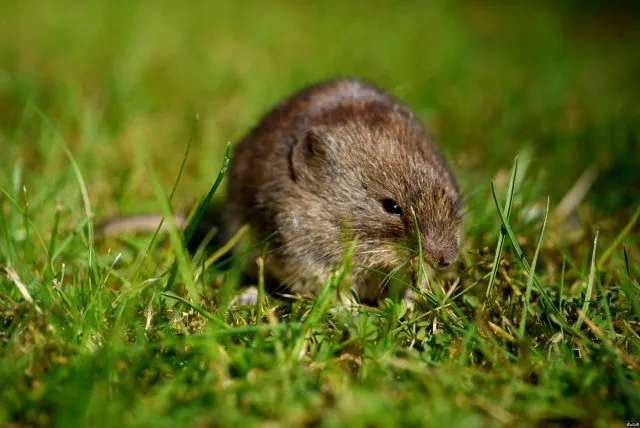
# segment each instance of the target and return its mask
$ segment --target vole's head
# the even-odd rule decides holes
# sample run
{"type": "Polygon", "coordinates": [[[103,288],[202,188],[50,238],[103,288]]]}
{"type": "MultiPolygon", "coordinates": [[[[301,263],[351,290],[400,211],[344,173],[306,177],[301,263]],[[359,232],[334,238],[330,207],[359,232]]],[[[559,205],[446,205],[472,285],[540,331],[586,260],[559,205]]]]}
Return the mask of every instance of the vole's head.
{"type": "Polygon", "coordinates": [[[345,226],[359,239],[354,258],[368,267],[392,268],[401,262],[404,256],[414,257],[421,252],[425,260],[434,267],[448,266],[458,258],[461,231],[460,196],[456,181],[434,142],[406,111],[381,105],[369,105],[360,109],[352,107],[323,117],[322,122],[309,127],[293,147],[290,158],[292,178],[316,201],[305,215],[320,228],[325,228],[327,236],[335,238],[336,230],[345,226]]]}

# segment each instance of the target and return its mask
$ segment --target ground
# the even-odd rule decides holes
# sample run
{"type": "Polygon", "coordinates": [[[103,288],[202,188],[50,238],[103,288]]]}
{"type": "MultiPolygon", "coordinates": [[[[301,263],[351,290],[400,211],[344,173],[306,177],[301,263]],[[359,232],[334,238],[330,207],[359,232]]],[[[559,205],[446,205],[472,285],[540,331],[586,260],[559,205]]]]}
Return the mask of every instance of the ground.
{"type": "MultiPolygon", "coordinates": [[[[541,425],[618,426],[640,417],[640,195],[640,108],[638,7],[629,2],[458,2],[448,1],[362,2],[134,2],[101,0],[85,2],[33,0],[0,5],[0,426],[302,426],[536,426],[541,425]],[[102,239],[94,228],[101,220],[118,213],[184,211],[210,190],[221,169],[227,143],[237,141],[272,104],[304,84],[339,75],[357,76],[378,83],[406,102],[439,140],[466,194],[464,253],[457,263],[432,281],[432,289],[419,297],[412,311],[396,299],[354,311],[340,310],[331,297],[341,278],[325,284],[319,296],[291,302],[268,298],[256,306],[228,308],[238,277],[236,269],[222,275],[219,263],[202,273],[202,258],[185,255],[179,231],[102,239]]],[[[213,198],[220,203],[224,182],[213,198]]]]}

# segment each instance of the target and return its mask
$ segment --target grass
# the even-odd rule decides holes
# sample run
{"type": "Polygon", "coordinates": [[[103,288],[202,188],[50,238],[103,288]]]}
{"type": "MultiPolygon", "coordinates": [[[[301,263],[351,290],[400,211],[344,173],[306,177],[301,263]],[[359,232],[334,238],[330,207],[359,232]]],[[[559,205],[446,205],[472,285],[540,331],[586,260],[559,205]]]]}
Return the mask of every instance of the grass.
{"type": "Polygon", "coordinates": [[[229,426],[243,424],[270,426],[447,426],[623,425],[625,420],[640,419],[640,236],[639,232],[640,132],[636,7],[608,6],[603,2],[528,3],[398,2],[191,2],[59,1],[53,11],[48,1],[0,3],[0,426],[229,426]],[[187,256],[178,230],[170,223],[168,232],[106,240],[94,235],[95,222],[119,212],[182,212],[211,189],[223,164],[226,143],[235,141],[278,99],[306,83],[345,73],[373,80],[407,101],[442,144],[468,196],[464,255],[451,269],[430,280],[434,292],[421,295],[413,312],[394,299],[354,312],[335,310],[331,290],[344,286],[340,272],[316,296],[288,302],[262,298],[256,307],[228,307],[241,275],[235,267],[222,275],[219,262],[204,270],[205,255],[187,256]],[[597,172],[592,187],[578,179],[585,170],[597,172]],[[585,199],[565,199],[574,210],[559,209],[565,196],[582,193],[585,199]]]}

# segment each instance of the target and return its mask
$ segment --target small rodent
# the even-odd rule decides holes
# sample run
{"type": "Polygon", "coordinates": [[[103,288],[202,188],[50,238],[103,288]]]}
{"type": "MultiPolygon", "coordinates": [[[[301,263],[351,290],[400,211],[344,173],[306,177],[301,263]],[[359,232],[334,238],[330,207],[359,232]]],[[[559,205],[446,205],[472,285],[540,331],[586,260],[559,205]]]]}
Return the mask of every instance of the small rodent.
{"type": "MultiPolygon", "coordinates": [[[[234,147],[229,165],[226,199],[220,212],[220,241],[229,240],[244,224],[248,224],[254,241],[269,238],[264,274],[271,291],[315,292],[334,267],[343,261],[345,251],[355,237],[351,276],[352,286],[363,302],[376,302],[383,294],[385,275],[408,263],[415,265],[419,251],[413,212],[419,226],[419,239],[425,261],[435,267],[447,266],[458,258],[461,235],[461,196],[456,180],[437,144],[410,110],[393,97],[372,85],[356,79],[341,78],[323,82],[304,88],[276,106],[234,147]]],[[[249,259],[249,270],[256,261],[249,259]]]]}
{"type": "Polygon", "coordinates": [[[248,224],[255,239],[271,237],[264,269],[270,278],[293,292],[314,292],[333,267],[341,262],[350,240],[357,237],[352,260],[352,285],[362,301],[376,301],[382,293],[384,275],[417,257],[417,237],[412,211],[418,222],[423,256],[430,265],[441,268],[457,260],[461,236],[461,199],[458,184],[437,144],[410,110],[393,97],[370,84],[354,79],[342,78],[315,84],[292,95],[274,108],[234,147],[229,167],[226,201],[222,213],[222,237],[229,238],[244,224],[248,224]]]}

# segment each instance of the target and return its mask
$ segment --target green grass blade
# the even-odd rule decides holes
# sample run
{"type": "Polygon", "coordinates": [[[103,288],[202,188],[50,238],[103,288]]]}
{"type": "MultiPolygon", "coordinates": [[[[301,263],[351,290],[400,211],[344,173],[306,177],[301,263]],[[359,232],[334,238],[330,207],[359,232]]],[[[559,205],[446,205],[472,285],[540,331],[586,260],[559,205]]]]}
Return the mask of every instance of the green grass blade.
{"type": "MultiPolygon", "coordinates": [[[[20,208],[19,203],[4,189],[0,187],[0,192],[5,195],[5,196],[12,205],[16,212],[20,213],[25,220],[31,225],[31,229],[33,230],[38,241],[44,254],[48,256],[48,248],[44,239],[41,234],[38,233],[37,230],[30,217],[28,217],[26,212],[20,208]]],[[[8,235],[12,232],[8,228],[6,229],[7,243],[12,239],[8,235]]]]}
{"type": "Polygon", "coordinates": [[[75,158],[64,141],[65,140],[60,139],[62,147],[70,163],[78,184],[82,198],[85,213],[87,220],[87,229],[86,227],[88,243],[87,245],[88,251],[88,266],[90,271],[92,270],[94,263],[95,255],[93,217],[93,212],[86,184],[80,168],[75,158]]]}
{"type": "MultiPolygon", "coordinates": [[[[592,295],[595,282],[595,277],[597,269],[596,257],[596,253],[599,231],[596,231],[595,238],[594,238],[590,269],[584,301],[582,307],[582,312],[588,316],[588,311],[592,295]]],[[[579,331],[584,320],[579,316],[573,327],[579,331]]]]}
{"type": "MultiPolygon", "coordinates": [[[[225,175],[229,164],[231,153],[231,145],[229,142],[226,147],[222,165],[214,183],[207,194],[199,203],[187,220],[184,231],[182,244],[184,249],[187,249],[192,237],[198,225],[225,175]]],[[[177,271],[177,260],[170,269],[170,277],[164,290],[171,290],[174,284],[177,271]]]]}
{"type": "Polygon", "coordinates": [[[415,274],[415,279],[416,281],[415,286],[418,287],[418,291],[426,291],[430,293],[434,290],[429,289],[422,286],[423,281],[427,281],[428,285],[428,279],[425,274],[424,263],[424,257],[422,245],[422,239],[420,231],[419,225],[415,211],[414,211],[412,207],[411,211],[412,219],[416,237],[416,243],[418,256],[417,259],[417,264],[415,274]]]}
{"type": "Polygon", "coordinates": [[[182,244],[181,237],[174,222],[170,205],[168,200],[164,194],[160,183],[153,169],[149,165],[148,169],[156,196],[161,208],[161,212],[165,218],[169,220],[169,224],[168,231],[174,252],[175,258],[174,264],[179,272],[188,292],[195,298],[195,288],[194,277],[191,271],[191,265],[185,249],[182,244]]]}
{"type": "Polygon", "coordinates": [[[529,312],[529,306],[533,281],[535,277],[535,270],[540,249],[541,248],[549,211],[550,198],[548,196],[547,199],[544,217],[542,226],[532,261],[526,287],[524,306],[521,317],[519,329],[519,337],[523,338],[525,333],[526,325],[526,318],[529,312]]]}
{"type": "Polygon", "coordinates": [[[56,272],[53,266],[52,261],[55,250],[56,241],[58,237],[58,231],[60,222],[61,208],[59,204],[56,204],[56,209],[54,217],[54,222],[50,236],[48,249],[47,254],[47,262],[45,270],[49,269],[54,277],[56,272]]]}
{"type": "Polygon", "coordinates": [[[628,235],[635,225],[637,221],[640,216],[640,205],[636,210],[629,222],[626,225],[600,257],[597,262],[597,268],[602,269],[603,265],[609,258],[613,252],[624,239],[628,235]]]}
{"type": "MultiPolygon", "coordinates": [[[[495,254],[491,273],[485,294],[485,299],[482,306],[485,307],[492,294],[502,252],[505,240],[505,232],[503,226],[501,228],[496,247],[495,254]]],[[[506,212],[506,218],[509,218],[515,192],[517,172],[518,172],[518,157],[515,157],[511,175],[510,177],[504,211],[506,212]]]]}
{"type": "MultiPolygon", "coordinates": [[[[504,212],[500,206],[498,200],[494,182],[492,182],[492,190],[494,201],[504,228],[519,261],[529,276],[530,274],[530,266],[526,259],[514,233],[506,217],[504,212]]],[[[541,297],[544,309],[554,314],[553,319],[565,328],[569,328],[570,327],[563,316],[553,303],[547,292],[537,279],[533,276],[533,283],[536,287],[536,290],[541,297]]]]}
{"type": "MultiPolygon", "coordinates": [[[[194,140],[195,140],[199,116],[196,116],[191,129],[191,133],[186,146],[177,175],[168,198],[169,205],[171,206],[176,191],[185,168],[189,153],[194,140]]],[[[153,247],[162,228],[165,220],[166,216],[161,219],[145,251],[145,255],[149,253],[153,247]]],[[[139,264],[134,275],[133,283],[137,283],[137,282],[142,271],[144,257],[139,264]]],[[[172,267],[170,270],[173,274],[171,278],[175,275],[176,269],[172,267]]]]}
{"type": "Polygon", "coordinates": [[[225,149],[222,165],[214,183],[205,197],[199,203],[191,218],[187,222],[184,235],[184,247],[187,248],[196,229],[196,228],[205,212],[222,181],[226,173],[230,161],[231,151],[231,145],[229,142],[225,149]]]}

